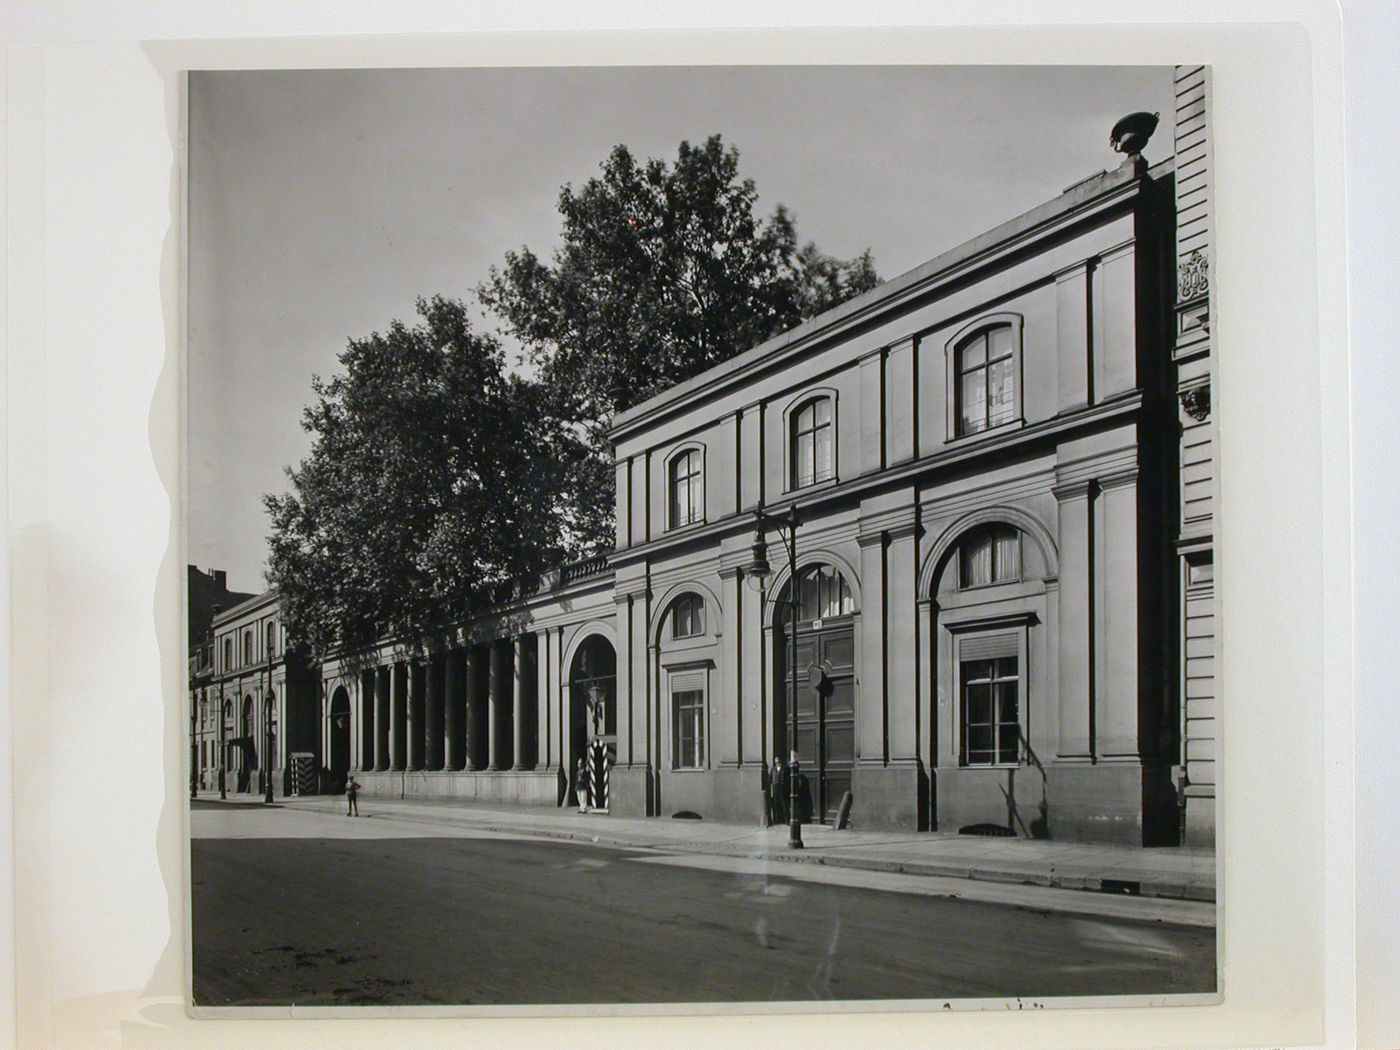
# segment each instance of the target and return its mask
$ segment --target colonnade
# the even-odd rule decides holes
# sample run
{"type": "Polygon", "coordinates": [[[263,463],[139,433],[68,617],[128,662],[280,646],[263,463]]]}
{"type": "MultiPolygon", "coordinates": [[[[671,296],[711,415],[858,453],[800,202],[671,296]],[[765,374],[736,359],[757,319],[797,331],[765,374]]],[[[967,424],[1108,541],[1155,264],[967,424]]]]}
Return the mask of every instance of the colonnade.
{"type": "Polygon", "coordinates": [[[531,633],[416,658],[394,660],[359,672],[357,771],[482,771],[533,770],[540,763],[541,677],[537,668],[539,643],[531,633]]]}

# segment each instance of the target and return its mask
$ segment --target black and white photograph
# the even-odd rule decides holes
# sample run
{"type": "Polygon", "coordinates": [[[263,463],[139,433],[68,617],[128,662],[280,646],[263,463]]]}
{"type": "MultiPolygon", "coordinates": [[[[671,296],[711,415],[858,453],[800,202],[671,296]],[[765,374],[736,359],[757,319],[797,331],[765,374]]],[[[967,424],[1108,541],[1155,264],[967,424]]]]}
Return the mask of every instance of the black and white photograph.
{"type": "Polygon", "coordinates": [[[210,1017],[269,1007],[577,1011],[922,1009],[1218,1002],[1217,850],[1220,624],[1215,578],[1220,498],[1216,342],[1210,65],[772,65],[190,70],[183,80],[184,522],[188,707],[182,727],[188,813],[189,1005],[210,1017]]]}

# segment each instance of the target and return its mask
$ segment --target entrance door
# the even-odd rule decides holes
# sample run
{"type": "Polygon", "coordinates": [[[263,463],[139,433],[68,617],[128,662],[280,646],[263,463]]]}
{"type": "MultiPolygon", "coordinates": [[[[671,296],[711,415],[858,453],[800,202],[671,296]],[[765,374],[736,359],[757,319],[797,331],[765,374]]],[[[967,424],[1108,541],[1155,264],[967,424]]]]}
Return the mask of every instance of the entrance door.
{"type": "Polygon", "coordinates": [[[350,765],[350,724],[351,714],[348,692],[341,686],[334,692],[330,712],[330,745],[329,766],[330,782],[325,789],[332,793],[343,792],[350,765]]]}
{"type": "Polygon", "coordinates": [[[791,640],[785,629],[778,636],[782,641],[777,657],[779,692],[775,709],[781,720],[774,737],[785,752],[790,726],[787,713],[795,679],[797,703],[797,748],[802,771],[808,782],[812,820],[834,823],[844,794],[851,790],[854,761],[855,698],[853,601],[843,578],[830,566],[818,566],[801,575],[796,667],[791,669],[791,640]]]}

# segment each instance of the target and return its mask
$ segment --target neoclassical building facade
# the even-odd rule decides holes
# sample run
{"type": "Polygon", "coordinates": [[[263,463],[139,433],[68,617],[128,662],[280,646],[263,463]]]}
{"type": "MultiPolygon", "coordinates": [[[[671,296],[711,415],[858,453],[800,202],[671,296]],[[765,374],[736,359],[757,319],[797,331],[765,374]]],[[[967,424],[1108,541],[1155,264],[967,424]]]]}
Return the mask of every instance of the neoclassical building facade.
{"type": "MultiPolygon", "coordinates": [[[[764,822],[773,764],[798,753],[811,820],[834,821],[845,802],[854,827],[1007,832],[1033,837],[1153,844],[1213,842],[1215,774],[1214,423],[1210,408],[1210,181],[1205,70],[1179,69],[1174,159],[1151,164],[1137,156],[889,282],[622,413],[614,421],[618,543],[610,555],[550,572],[427,655],[386,644],[377,652],[320,666],[307,739],[332,791],[353,773],[368,795],[494,799],[564,806],[576,801],[580,760],[592,740],[605,739],[611,753],[609,813],[764,822]],[[786,550],[795,517],[795,580],[786,550]]],[[[226,613],[216,625],[215,659],[225,626],[236,634],[244,620],[226,613]]]]}

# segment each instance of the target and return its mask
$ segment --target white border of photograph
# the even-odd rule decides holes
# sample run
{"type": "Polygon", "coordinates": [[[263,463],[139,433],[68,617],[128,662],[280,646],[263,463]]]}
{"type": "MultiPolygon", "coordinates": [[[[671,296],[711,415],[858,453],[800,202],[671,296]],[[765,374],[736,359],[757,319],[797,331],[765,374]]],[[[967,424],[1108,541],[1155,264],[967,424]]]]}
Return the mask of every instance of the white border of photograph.
{"type": "Polygon", "coordinates": [[[705,1018],[704,1042],[904,1045],[931,1040],[959,1046],[1347,1045],[1352,948],[1351,705],[1347,436],[1339,25],[1325,4],[943,4],[937,27],[925,5],[589,8],[480,6],[467,23],[456,4],[346,9],[253,2],[194,24],[134,7],[131,22],[98,14],[46,23],[34,14],[33,39],[99,38],[10,53],[8,166],[11,515],[16,997],[19,1045],[234,1046],[294,1039],[302,1046],[446,1046],[481,1037],[501,1046],[546,1044],[630,1046],[697,1039],[696,1021],[667,1016],[500,1020],[409,1020],[415,1009],[390,1010],[393,1021],[199,1021],[184,1010],[186,807],[182,770],[185,654],[180,629],[185,560],[180,527],[180,71],[190,68],[711,63],[1205,63],[1213,66],[1217,160],[1222,510],[1223,785],[1220,828],[1223,1003],[1209,1006],[922,1014],[868,1012],[858,1003],[837,1013],[705,1018]],[[160,36],[465,31],[473,35],[139,41],[160,36]]]}

